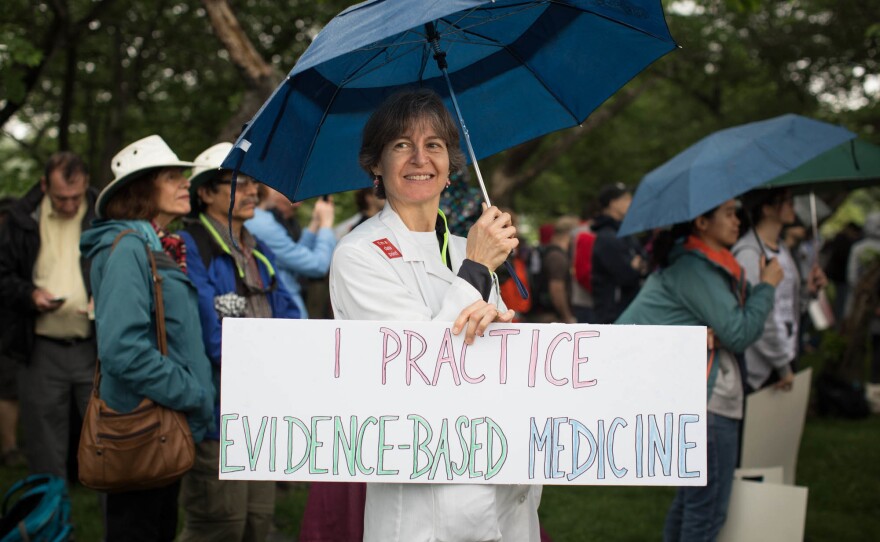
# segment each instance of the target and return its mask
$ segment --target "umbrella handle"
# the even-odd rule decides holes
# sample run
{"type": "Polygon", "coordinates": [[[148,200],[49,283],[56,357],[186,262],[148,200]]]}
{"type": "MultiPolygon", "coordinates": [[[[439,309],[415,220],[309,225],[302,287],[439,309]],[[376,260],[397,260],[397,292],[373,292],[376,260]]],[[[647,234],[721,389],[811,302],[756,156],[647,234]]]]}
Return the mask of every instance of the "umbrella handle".
{"type": "MultiPolygon", "coordinates": [[[[462,130],[469,156],[473,165],[487,207],[491,207],[491,203],[474,150],[472,146],[468,130],[463,118],[447,69],[446,53],[440,49],[439,38],[433,22],[427,22],[425,27],[429,44],[434,52],[434,58],[445,79],[452,103],[462,130]]],[[[529,299],[529,293],[515,271],[509,260],[504,261],[506,268],[517,287],[518,291],[523,299],[529,299]]]]}
{"type": "Polygon", "coordinates": [[[516,273],[513,266],[509,260],[505,260],[504,264],[506,268],[514,282],[521,297],[525,300],[529,299],[529,293],[520,279],[516,273]]]}
{"type": "Polygon", "coordinates": [[[468,130],[463,118],[448,72],[446,58],[446,53],[440,49],[439,40],[439,36],[433,22],[427,22],[425,26],[427,34],[428,42],[434,52],[434,58],[445,79],[452,103],[462,130],[469,156],[474,167],[477,178],[485,201],[487,206],[491,207],[491,203],[488,194],[474,150],[472,146],[468,130]]]}

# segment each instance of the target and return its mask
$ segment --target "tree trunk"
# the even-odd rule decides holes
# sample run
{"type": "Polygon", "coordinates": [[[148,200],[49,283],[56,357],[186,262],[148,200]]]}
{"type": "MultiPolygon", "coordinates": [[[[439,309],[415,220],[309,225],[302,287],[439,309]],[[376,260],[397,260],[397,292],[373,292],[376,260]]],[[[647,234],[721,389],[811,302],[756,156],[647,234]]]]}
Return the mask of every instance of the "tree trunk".
{"type": "Polygon", "coordinates": [[[27,97],[38,81],[43,70],[50,59],[58,44],[58,38],[61,28],[61,18],[58,13],[52,10],[54,15],[50,26],[43,39],[40,47],[41,57],[38,64],[27,69],[23,78],[24,94],[20,100],[8,100],[0,109],[0,128],[25,104],[27,97]]]}
{"type": "Polygon", "coordinates": [[[218,135],[218,141],[229,141],[236,138],[245,122],[250,119],[283,79],[284,75],[265,60],[257,50],[240,25],[227,0],[202,0],[209,17],[211,25],[217,38],[229,53],[231,60],[241,73],[247,85],[239,110],[229,119],[218,135]]]}
{"type": "Polygon", "coordinates": [[[58,126],[58,151],[66,151],[70,149],[70,127],[72,114],[72,110],[74,105],[74,90],[76,81],[77,59],[77,53],[76,38],[67,31],[64,43],[66,62],[64,78],[62,90],[60,115],[58,126]]]}
{"type": "Polygon", "coordinates": [[[114,32],[115,39],[112,86],[112,100],[107,104],[103,130],[104,140],[101,145],[102,153],[99,163],[102,169],[98,172],[93,172],[93,178],[97,177],[96,185],[99,189],[108,183],[113,178],[110,166],[113,157],[121,148],[123,142],[124,132],[123,119],[129,96],[129,87],[125,79],[125,70],[122,65],[122,58],[125,56],[123,50],[126,46],[123,42],[121,32],[114,32]]]}
{"type": "Polygon", "coordinates": [[[540,138],[522,144],[507,151],[504,163],[493,171],[491,176],[490,195],[494,205],[511,206],[514,193],[536,179],[542,172],[550,167],[582,137],[605,124],[631,104],[644,92],[655,84],[656,80],[652,78],[638,86],[625,88],[616,95],[614,100],[596,111],[580,126],[566,130],[550,149],[542,147],[540,138]]]}

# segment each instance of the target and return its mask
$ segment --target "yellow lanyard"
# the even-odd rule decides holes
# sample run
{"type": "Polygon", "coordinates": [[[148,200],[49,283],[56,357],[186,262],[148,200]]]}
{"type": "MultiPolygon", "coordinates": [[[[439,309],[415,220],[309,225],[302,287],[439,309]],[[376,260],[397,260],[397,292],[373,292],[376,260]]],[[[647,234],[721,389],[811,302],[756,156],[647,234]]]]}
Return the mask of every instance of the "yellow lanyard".
{"type": "MultiPolygon", "coordinates": [[[[199,220],[226,254],[232,256],[231,251],[220,235],[213,226],[208,218],[202,212],[199,216],[199,220]]],[[[255,248],[252,252],[255,258],[262,262],[267,268],[270,278],[274,278],[275,271],[268,258],[255,248]]],[[[233,258],[239,275],[243,280],[245,273],[234,257],[233,258]]]]}
{"type": "Polygon", "coordinates": [[[444,213],[441,209],[438,209],[438,213],[441,218],[443,222],[444,227],[443,242],[441,249],[441,257],[444,264],[449,268],[448,257],[448,250],[449,234],[448,223],[444,213]]]}

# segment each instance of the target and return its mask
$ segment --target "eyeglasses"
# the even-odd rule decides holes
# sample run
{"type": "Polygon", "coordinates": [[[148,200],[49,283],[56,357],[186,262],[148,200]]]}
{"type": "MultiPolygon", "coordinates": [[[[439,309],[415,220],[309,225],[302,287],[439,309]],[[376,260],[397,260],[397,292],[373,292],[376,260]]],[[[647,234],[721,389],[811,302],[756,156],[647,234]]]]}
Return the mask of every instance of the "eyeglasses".
{"type": "MultiPolygon", "coordinates": [[[[249,188],[257,185],[259,183],[252,178],[246,175],[239,175],[236,182],[238,188],[249,188]]],[[[232,181],[231,179],[218,179],[216,182],[217,185],[231,185],[232,181]]]]}

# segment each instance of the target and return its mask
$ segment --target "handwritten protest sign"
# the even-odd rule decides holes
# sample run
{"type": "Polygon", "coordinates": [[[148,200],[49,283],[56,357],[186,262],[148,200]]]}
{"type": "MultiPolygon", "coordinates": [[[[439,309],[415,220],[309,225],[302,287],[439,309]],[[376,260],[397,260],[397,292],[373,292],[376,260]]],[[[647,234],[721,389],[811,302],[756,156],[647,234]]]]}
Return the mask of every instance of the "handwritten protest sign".
{"type": "Polygon", "coordinates": [[[224,319],[223,334],[220,441],[220,475],[221,479],[463,483],[658,485],[706,485],[706,329],[701,327],[494,324],[472,345],[464,345],[463,336],[452,335],[448,323],[237,319],[224,319]]]}

